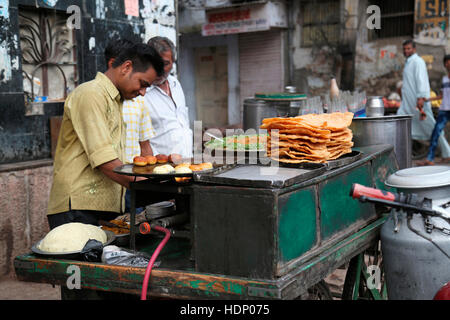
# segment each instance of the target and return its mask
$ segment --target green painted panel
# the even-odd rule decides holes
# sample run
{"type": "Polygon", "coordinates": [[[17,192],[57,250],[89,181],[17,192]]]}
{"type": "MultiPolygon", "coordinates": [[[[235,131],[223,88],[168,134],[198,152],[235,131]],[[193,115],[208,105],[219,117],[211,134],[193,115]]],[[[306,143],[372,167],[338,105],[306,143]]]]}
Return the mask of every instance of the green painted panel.
{"type": "Polygon", "coordinates": [[[350,197],[350,190],[353,183],[358,183],[367,186],[371,186],[372,182],[369,164],[351,170],[329,180],[319,185],[319,199],[321,211],[321,235],[322,239],[328,239],[338,232],[343,231],[354,223],[359,220],[366,220],[375,214],[372,205],[367,204],[363,204],[356,200],[350,197]]]}
{"type": "Polygon", "coordinates": [[[300,190],[295,193],[284,196],[280,199],[280,213],[278,230],[279,242],[279,254],[281,262],[286,262],[299,257],[313,247],[317,243],[316,224],[316,208],[314,188],[300,190]]]}

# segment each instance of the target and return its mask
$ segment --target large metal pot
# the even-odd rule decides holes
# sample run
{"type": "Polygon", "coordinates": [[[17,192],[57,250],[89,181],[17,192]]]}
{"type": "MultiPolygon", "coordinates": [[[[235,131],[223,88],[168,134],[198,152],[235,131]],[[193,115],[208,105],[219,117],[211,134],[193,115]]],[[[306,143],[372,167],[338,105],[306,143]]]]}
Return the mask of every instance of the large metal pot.
{"type": "Polygon", "coordinates": [[[412,149],[411,124],[412,116],[407,115],[403,116],[396,116],[372,117],[368,117],[354,118],[350,128],[353,132],[353,140],[355,144],[355,147],[359,147],[382,144],[388,144],[393,145],[400,169],[408,168],[412,166],[412,149]]]}

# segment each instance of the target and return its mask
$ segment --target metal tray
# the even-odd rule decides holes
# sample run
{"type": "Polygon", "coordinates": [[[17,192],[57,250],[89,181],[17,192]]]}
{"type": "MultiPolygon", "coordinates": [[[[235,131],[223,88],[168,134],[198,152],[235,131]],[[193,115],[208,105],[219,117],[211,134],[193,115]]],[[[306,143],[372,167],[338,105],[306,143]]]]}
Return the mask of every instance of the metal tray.
{"type": "MultiPolygon", "coordinates": [[[[138,176],[150,178],[164,179],[168,179],[178,177],[192,177],[193,175],[192,173],[188,173],[182,174],[178,173],[162,174],[153,174],[153,170],[157,167],[165,164],[148,165],[144,167],[135,166],[132,164],[127,164],[114,168],[113,172],[124,175],[137,177],[138,176]]],[[[200,171],[203,172],[211,172],[215,170],[214,168],[208,170],[200,171]]],[[[174,166],[174,164],[166,163],[167,164],[174,166]]]]}
{"type": "MultiPolygon", "coordinates": [[[[352,151],[351,153],[347,154],[346,154],[335,160],[328,161],[328,162],[324,164],[328,170],[339,168],[352,163],[362,158],[363,154],[362,152],[358,151],[352,151]]],[[[272,159],[272,161],[275,161],[280,167],[293,168],[297,168],[301,169],[305,168],[309,168],[314,165],[316,164],[314,163],[310,163],[306,162],[297,164],[293,163],[276,162],[276,161],[272,159]]]]}
{"type": "MultiPolygon", "coordinates": [[[[81,250],[79,251],[63,252],[49,252],[43,251],[37,248],[43,239],[40,239],[36,244],[31,247],[31,251],[36,254],[48,257],[66,259],[79,259],[81,255],[81,250]]],[[[109,245],[115,241],[116,237],[116,236],[113,231],[106,230],[102,230],[106,233],[107,237],[107,242],[103,245],[105,246],[109,245]]]]}
{"type": "Polygon", "coordinates": [[[219,170],[212,173],[194,173],[194,181],[204,183],[227,185],[258,188],[266,188],[275,189],[288,187],[305,181],[320,175],[328,170],[325,164],[304,163],[301,167],[291,168],[281,167],[274,167],[266,165],[241,165],[237,164],[223,167],[219,170]]]}
{"type": "Polygon", "coordinates": [[[328,161],[326,164],[328,170],[339,168],[352,163],[362,158],[363,154],[362,152],[358,151],[352,151],[351,153],[347,154],[346,154],[335,160],[328,161]]]}

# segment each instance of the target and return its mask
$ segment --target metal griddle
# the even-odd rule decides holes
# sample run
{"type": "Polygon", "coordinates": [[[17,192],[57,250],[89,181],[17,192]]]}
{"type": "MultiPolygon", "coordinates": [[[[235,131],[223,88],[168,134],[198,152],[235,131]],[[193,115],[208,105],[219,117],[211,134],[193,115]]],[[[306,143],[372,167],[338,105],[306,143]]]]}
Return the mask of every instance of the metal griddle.
{"type": "Polygon", "coordinates": [[[327,168],[325,164],[321,164],[305,163],[302,168],[296,168],[274,167],[262,165],[240,165],[238,164],[224,167],[211,173],[194,173],[194,181],[202,183],[207,183],[247,187],[262,188],[282,188],[303,182],[326,172],[327,168]]]}
{"type": "Polygon", "coordinates": [[[359,150],[351,153],[344,155],[338,159],[330,161],[324,164],[316,163],[309,163],[291,164],[279,162],[274,162],[276,166],[262,165],[237,164],[225,166],[213,172],[207,173],[202,172],[194,173],[194,181],[202,183],[206,183],[247,187],[264,188],[285,188],[303,182],[320,175],[329,170],[336,169],[354,162],[362,158],[362,154],[359,150]]]}
{"type": "Polygon", "coordinates": [[[362,152],[354,150],[350,154],[346,154],[335,160],[328,161],[326,165],[327,165],[328,170],[339,168],[352,163],[362,158],[363,154],[362,152]]]}

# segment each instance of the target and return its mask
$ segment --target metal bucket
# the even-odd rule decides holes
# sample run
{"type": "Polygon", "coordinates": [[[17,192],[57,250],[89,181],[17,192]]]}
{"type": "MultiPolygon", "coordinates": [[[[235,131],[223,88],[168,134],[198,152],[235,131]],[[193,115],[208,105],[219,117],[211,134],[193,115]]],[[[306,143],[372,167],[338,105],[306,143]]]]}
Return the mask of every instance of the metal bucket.
{"type": "Polygon", "coordinates": [[[354,147],[359,147],[382,144],[388,144],[393,145],[400,169],[408,168],[412,166],[412,149],[411,124],[412,116],[397,116],[393,116],[358,118],[354,118],[350,128],[353,132],[353,140],[355,144],[354,147]]]}

